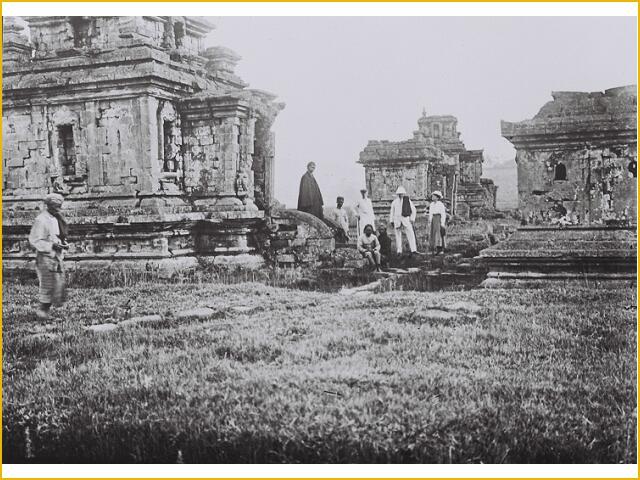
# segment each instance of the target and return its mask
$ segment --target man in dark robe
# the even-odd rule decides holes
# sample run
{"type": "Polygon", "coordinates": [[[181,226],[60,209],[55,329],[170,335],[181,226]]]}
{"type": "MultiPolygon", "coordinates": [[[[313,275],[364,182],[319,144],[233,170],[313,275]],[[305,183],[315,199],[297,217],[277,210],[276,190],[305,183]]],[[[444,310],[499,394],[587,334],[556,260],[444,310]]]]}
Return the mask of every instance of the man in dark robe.
{"type": "Polygon", "coordinates": [[[323,218],[323,198],[317,183],[313,175],[316,166],[314,162],[310,162],[307,166],[307,172],[301,177],[297,209],[311,214],[321,219],[323,218]]]}

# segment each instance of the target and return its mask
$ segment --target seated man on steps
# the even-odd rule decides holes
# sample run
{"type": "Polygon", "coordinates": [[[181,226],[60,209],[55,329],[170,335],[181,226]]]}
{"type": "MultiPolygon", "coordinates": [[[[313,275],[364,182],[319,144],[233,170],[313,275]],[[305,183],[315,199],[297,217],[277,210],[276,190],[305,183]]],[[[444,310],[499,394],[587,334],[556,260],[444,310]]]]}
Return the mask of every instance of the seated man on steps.
{"type": "Polygon", "coordinates": [[[363,257],[367,259],[370,265],[375,266],[376,272],[381,272],[380,263],[380,244],[377,238],[373,233],[373,228],[370,224],[366,225],[362,234],[358,237],[357,244],[357,248],[363,257]]]}

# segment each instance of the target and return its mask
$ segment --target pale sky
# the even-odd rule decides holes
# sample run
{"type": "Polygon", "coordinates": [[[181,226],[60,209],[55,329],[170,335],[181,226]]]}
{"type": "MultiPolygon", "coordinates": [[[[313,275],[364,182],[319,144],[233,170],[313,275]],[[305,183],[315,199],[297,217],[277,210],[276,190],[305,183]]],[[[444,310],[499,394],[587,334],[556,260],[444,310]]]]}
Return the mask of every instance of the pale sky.
{"type": "Polygon", "coordinates": [[[317,163],[316,176],[327,205],[333,204],[337,195],[344,195],[349,203],[357,198],[359,189],[364,183],[364,169],[357,162],[359,153],[370,139],[404,140],[411,137],[424,106],[429,114],[452,114],[458,118],[461,137],[469,149],[484,149],[486,156],[496,161],[513,159],[515,154],[511,144],[500,136],[500,120],[518,121],[533,117],[555,90],[598,91],[613,87],[637,83],[637,37],[636,18],[628,17],[210,17],[217,27],[207,39],[207,45],[225,45],[243,57],[235,71],[252,87],[273,92],[287,105],[276,120],[276,197],[290,207],[296,205],[299,180],[309,160],[317,163]]]}

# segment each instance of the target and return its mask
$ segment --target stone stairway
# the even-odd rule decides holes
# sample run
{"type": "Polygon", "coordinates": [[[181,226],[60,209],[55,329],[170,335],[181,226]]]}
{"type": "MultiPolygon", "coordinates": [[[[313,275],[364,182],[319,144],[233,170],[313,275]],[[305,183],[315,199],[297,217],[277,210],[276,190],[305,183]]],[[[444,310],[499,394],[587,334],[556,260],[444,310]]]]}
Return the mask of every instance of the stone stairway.
{"type": "Polygon", "coordinates": [[[485,205],[485,191],[481,185],[482,184],[459,184],[456,197],[459,203],[465,203],[469,205],[469,207],[474,207],[478,208],[485,205]]]}
{"type": "MultiPolygon", "coordinates": [[[[381,272],[371,272],[374,280],[368,284],[340,290],[341,295],[365,294],[394,290],[407,290],[430,291],[446,289],[469,288],[480,284],[486,274],[486,270],[480,262],[478,257],[468,258],[459,253],[437,255],[417,254],[390,258],[390,265],[381,272]]],[[[361,269],[370,268],[365,264],[361,269]]]]}

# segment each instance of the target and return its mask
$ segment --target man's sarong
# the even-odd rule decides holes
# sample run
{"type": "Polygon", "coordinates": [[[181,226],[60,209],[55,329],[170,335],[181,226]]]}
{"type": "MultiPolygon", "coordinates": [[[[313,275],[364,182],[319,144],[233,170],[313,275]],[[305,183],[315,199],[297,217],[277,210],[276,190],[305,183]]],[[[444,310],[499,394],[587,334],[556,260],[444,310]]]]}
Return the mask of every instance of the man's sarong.
{"type": "Polygon", "coordinates": [[[66,299],[66,294],[65,275],[62,263],[59,259],[38,253],[36,260],[36,270],[39,282],[39,302],[47,304],[52,304],[58,306],[64,303],[66,299]]]}

